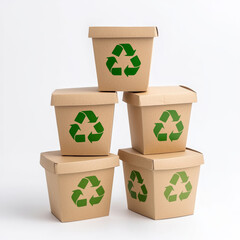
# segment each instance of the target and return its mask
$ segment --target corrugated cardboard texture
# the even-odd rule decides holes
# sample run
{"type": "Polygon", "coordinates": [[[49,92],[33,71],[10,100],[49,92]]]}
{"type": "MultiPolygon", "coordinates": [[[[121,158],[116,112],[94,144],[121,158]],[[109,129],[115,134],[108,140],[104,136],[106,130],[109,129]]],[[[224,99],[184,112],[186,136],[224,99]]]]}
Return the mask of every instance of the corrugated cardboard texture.
{"type": "Polygon", "coordinates": [[[70,106],[89,105],[98,105],[113,104],[118,102],[117,92],[110,92],[106,93],[98,91],[97,87],[89,87],[87,88],[78,88],[62,89],[58,89],[53,92],[51,101],[51,105],[56,106],[70,106]]]}
{"type": "Polygon", "coordinates": [[[109,168],[96,171],[90,171],[81,173],[65,174],[59,175],[51,173],[47,171],[46,172],[50,203],[51,211],[60,221],[65,222],[74,221],[105,216],[109,215],[110,204],[111,200],[112,184],[113,180],[114,168],[109,168]],[[96,176],[100,182],[97,187],[93,187],[90,180],[84,189],[80,188],[78,185],[82,179],[89,177],[90,176],[96,176]],[[86,199],[86,205],[78,207],[76,203],[72,200],[73,191],[80,189],[82,193],[78,199],[86,199]],[[98,196],[96,189],[100,186],[102,186],[104,190],[104,194],[100,202],[96,204],[90,204],[90,198],[98,196]]]}
{"type": "Polygon", "coordinates": [[[127,148],[125,149],[119,149],[118,154],[120,159],[125,162],[134,166],[150,170],[166,170],[173,169],[186,168],[198,166],[204,163],[203,156],[203,154],[194,150],[187,148],[185,151],[181,152],[168,153],[160,154],[148,155],[144,155],[131,148],[127,148]]]}
{"type": "Polygon", "coordinates": [[[107,105],[76,106],[55,107],[55,111],[56,115],[60,145],[62,155],[108,155],[110,151],[111,140],[114,110],[114,104],[109,104],[107,105]],[[92,122],[86,117],[85,118],[82,124],[76,123],[75,119],[79,113],[84,111],[92,111],[98,119],[92,122]],[[73,124],[77,124],[80,128],[76,134],[85,135],[85,142],[77,142],[70,133],[70,130],[73,124]],[[91,134],[98,134],[94,127],[99,121],[103,128],[102,134],[99,140],[93,141],[89,137],[94,135],[91,134]]]}
{"type": "Polygon", "coordinates": [[[129,209],[135,212],[154,219],[162,219],[189,215],[194,213],[195,202],[200,166],[203,162],[202,154],[189,149],[184,153],[177,153],[146,156],[142,155],[131,149],[126,149],[122,150],[119,150],[120,159],[123,159],[125,183],[128,205],[129,209]],[[141,176],[140,178],[136,177],[133,181],[130,177],[133,171],[141,176]],[[187,197],[182,195],[186,194],[186,184],[191,186],[187,197]],[[140,199],[141,195],[145,197],[144,199],[140,199]],[[175,183],[171,180],[175,177],[175,183]],[[146,188],[145,192],[142,190],[146,188]],[[168,191],[170,187],[170,194],[168,191]],[[183,173],[185,173],[185,179],[183,173]]]}
{"type": "Polygon", "coordinates": [[[128,112],[130,128],[131,135],[132,147],[137,150],[143,154],[153,154],[170,152],[185,151],[187,138],[192,104],[187,104],[166,105],[150,106],[146,106],[140,107],[128,104],[128,112]],[[175,123],[170,115],[166,123],[160,120],[161,117],[164,112],[169,111],[175,110],[180,117],[181,118],[177,121],[175,123]],[[163,133],[168,135],[164,141],[159,141],[158,136],[155,135],[155,131],[156,125],[160,125],[158,124],[163,124],[161,130],[157,133],[161,134],[163,133]],[[184,128],[183,129],[179,138],[175,140],[173,140],[170,134],[174,133],[178,133],[177,125],[175,124],[182,122],[184,128]]]}
{"type": "Polygon", "coordinates": [[[140,92],[125,92],[123,96],[123,101],[129,104],[136,106],[150,106],[161,105],[180,104],[197,102],[197,93],[192,90],[184,86],[163,86],[161,87],[149,87],[147,91],[139,93],[140,92]]]}
{"type": "Polygon", "coordinates": [[[90,157],[84,156],[62,156],[60,152],[61,151],[50,151],[52,152],[47,152],[41,153],[41,155],[40,164],[49,172],[57,174],[67,174],[72,173],[85,172],[104,169],[111,168],[118,166],[119,166],[119,158],[117,155],[111,154],[108,156],[94,156],[90,157]]]}
{"type": "Polygon", "coordinates": [[[158,32],[157,27],[89,27],[89,37],[92,38],[149,38],[156,37],[158,36],[158,32]]]}

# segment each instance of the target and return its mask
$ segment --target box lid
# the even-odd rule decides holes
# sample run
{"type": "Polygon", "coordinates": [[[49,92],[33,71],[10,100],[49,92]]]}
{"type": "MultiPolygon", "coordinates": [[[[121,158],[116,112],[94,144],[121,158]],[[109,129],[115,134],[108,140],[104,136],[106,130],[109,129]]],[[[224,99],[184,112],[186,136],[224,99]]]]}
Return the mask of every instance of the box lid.
{"type": "Polygon", "coordinates": [[[149,155],[143,155],[140,153],[131,148],[127,148],[129,149],[120,149],[118,153],[119,157],[121,160],[130,164],[138,167],[143,168],[150,170],[163,170],[174,169],[187,168],[191,167],[198,166],[204,163],[203,154],[194,150],[187,148],[186,151],[182,152],[169,153],[149,155]]]}
{"type": "Polygon", "coordinates": [[[51,152],[47,152],[41,153],[40,159],[40,163],[42,167],[51,172],[57,174],[65,174],[90,171],[112,168],[118,166],[119,166],[119,158],[117,155],[111,154],[107,156],[62,156],[60,151],[49,151],[51,152]]]}
{"type": "Polygon", "coordinates": [[[161,87],[149,87],[147,91],[145,92],[124,92],[123,97],[123,101],[124,101],[129,104],[137,106],[145,106],[162,105],[177,104],[190,103],[197,102],[197,96],[196,92],[191,89],[184,86],[163,86],[161,87]]]}
{"type": "Polygon", "coordinates": [[[89,38],[150,38],[157,37],[158,35],[158,31],[157,27],[89,27],[89,38]]]}
{"type": "Polygon", "coordinates": [[[99,92],[97,88],[98,87],[88,87],[86,88],[79,88],[59,89],[55,90],[52,94],[51,103],[52,106],[61,106],[92,105],[98,105],[113,104],[118,102],[117,92],[99,92]]]}

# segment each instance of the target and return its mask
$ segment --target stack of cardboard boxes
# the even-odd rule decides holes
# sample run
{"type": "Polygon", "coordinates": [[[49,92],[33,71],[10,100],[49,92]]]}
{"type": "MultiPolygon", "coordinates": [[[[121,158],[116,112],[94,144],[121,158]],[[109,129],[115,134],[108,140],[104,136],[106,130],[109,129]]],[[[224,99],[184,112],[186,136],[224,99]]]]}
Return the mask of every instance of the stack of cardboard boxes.
{"type": "Polygon", "coordinates": [[[118,156],[110,153],[114,106],[118,101],[116,91],[124,91],[123,100],[127,103],[131,134],[132,148],[126,149],[120,149],[118,154],[123,163],[128,209],[154,219],[159,219],[193,214],[200,166],[203,162],[202,154],[194,150],[186,149],[186,144],[192,103],[197,101],[196,92],[184,86],[158,87],[148,87],[153,42],[153,38],[158,36],[157,27],[90,27],[89,35],[93,40],[94,51],[98,82],[98,88],[61,89],[53,92],[51,103],[55,108],[61,151],[47,152],[41,154],[41,165],[45,168],[51,209],[52,213],[61,221],[72,221],[109,215],[114,168],[120,164],[118,156]]]}

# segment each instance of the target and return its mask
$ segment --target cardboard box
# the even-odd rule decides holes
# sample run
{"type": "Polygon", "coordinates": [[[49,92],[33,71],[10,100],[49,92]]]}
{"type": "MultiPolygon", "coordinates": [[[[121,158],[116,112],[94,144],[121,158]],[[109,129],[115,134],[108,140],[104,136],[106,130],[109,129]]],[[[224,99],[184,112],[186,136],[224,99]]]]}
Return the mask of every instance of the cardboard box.
{"type": "Polygon", "coordinates": [[[148,87],[153,42],[153,38],[158,36],[157,27],[89,27],[89,37],[92,38],[95,58],[96,67],[99,89],[99,91],[146,91],[148,87]]]}
{"type": "Polygon", "coordinates": [[[123,149],[119,151],[119,157],[123,162],[126,192],[129,211],[130,210],[153,219],[162,219],[183,216],[193,214],[194,209],[200,166],[203,162],[203,155],[196,151],[189,149],[183,152],[169,153],[154,155],[143,155],[132,149],[123,149]]]}
{"type": "Polygon", "coordinates": [[[185,150],[187,138],[190,117],[192,102],[197,102],[197,94],[192,90],[182,86],[172,86],[168,87],[150,87],[147,92],[141,93],[136,93],[124,92],[123,99],[128,105],[128,112],[131,135],[132,147],[143,154],[150,154],[183,151],[185,150]]]}
{"type": "Polygon", "coordinates": [[[116,92],[107,93],[102,92],[98,92],[96,88],[91,87],[91,88],[61,89],[55,90],[52,95],[51,105],[55,106],[55,110],[58,128],[61,151],[61,155],[108,155],[110,151],[111,138],[112,132],[113,117],[115,104],[118,100],[116,92]]]}
{"type": "Polygon", "coordinates": [[[109,156],[93,157],[62,156],[60,151],[49,152],[41,153],[41,158],[40,163],[45,168],[51,211],[60,221],[64,222],[80,220],[105,216],[109,215],[114,168],[119,165],[119,160],[118,156],[111,154],[109,156]]]}

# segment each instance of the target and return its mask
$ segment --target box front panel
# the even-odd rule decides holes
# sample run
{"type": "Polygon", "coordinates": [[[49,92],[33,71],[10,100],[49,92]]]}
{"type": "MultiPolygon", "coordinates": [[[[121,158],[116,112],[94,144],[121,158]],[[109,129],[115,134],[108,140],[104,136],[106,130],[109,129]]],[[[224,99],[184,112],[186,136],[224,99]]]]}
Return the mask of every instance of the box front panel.
{"type": "Polygon", "coordinates": [[[129,210],[131,210],[135,212],[151,218],[154,218],[154,195],[153,176],[153,172],[128,164],[124,162],[123,163],[124,173],[126,193],[128,205],[129,210]]]}
{"type": "Polygon", "coordinates": [[[178,104],[176,105],[150,106],[142,107],[143,123],[142,122],[143,134],[144,150],[140,153],[147,154],[164,153],[169,152],[184,151],[186,147],[186,143],[187,139],[191,108],[192,104],[178,104]]]}
{"type": "Polygon", "coordinates": [[[114,109],[114,105],[113,104],[109,105],[83,106],[55,107],[56,114],[61,150],[61,155],[108,155],[110,150],[110,146],[112,133],[112,129],[114,109]]]}
{"type": "Polygon", "coordinates": [[[59,185],[60,189],[60,196],[62,215],[62,222],[80,220],[99,217],[103,216],[107,216],[109,213],[111,198],[114,169],[115,168],[111,168],[102,170],[71,174],[60,175],[59,185]]]}
{"type": "Polygon", "coordinates": [[[155,202],[155,219],[162,219],[167,218],[178,217],[193,214],[194,212],[195,201],[198,182],[199,174],[200,167],[192,167],[194,168],[176,169],[172,170],[156,171],[154,172],[155,202]]]}
{"type": "Polygon", "coordinates": [[[94,52],[99,88],[100,91],[146,91],[148,85],[151,61],[152,52],[153,38],[136,38],[134,39],[129,38],[125,39],[93,39],[94,52]]]}

